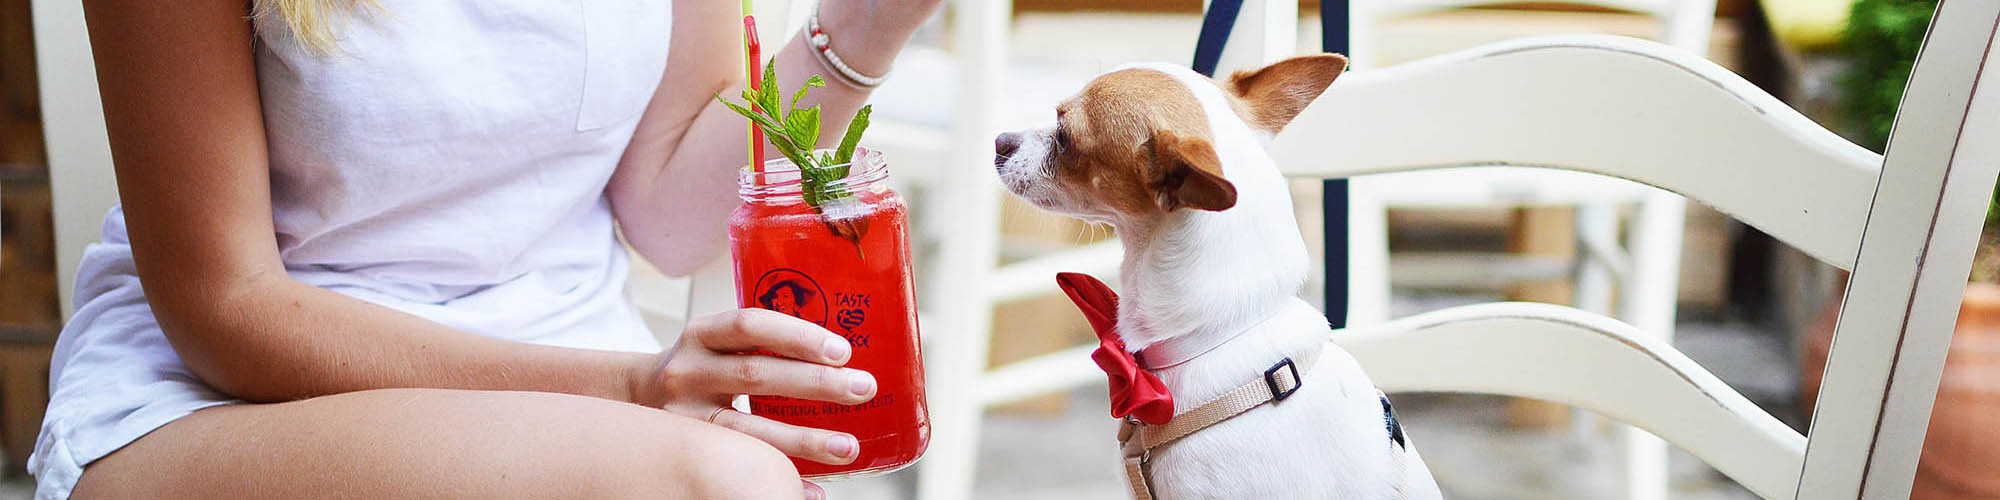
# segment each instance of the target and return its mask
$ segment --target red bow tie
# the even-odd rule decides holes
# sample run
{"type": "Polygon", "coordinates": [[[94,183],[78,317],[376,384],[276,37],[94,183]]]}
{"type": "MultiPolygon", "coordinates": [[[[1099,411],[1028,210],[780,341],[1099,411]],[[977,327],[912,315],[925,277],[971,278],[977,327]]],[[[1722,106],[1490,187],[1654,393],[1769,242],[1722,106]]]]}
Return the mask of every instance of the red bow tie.
{"type": "Polygon", "coordinates": [[[1100,340],[1100,346],[1092,354],[1092,358],[1108,375],[1113,417],[1123,418],[1129,415],[1147,424],[1164,425],[1173,417],[1174,406],[1170,392],[1155,375],[1140,368],[1133,354],[1127,351],[1116,330],[1118,296],[1100,281],[1088,275],[1076,273],[1058,273],[1057,278],[1059,286],[1079,308],[1092,326],[1100,340]]]}

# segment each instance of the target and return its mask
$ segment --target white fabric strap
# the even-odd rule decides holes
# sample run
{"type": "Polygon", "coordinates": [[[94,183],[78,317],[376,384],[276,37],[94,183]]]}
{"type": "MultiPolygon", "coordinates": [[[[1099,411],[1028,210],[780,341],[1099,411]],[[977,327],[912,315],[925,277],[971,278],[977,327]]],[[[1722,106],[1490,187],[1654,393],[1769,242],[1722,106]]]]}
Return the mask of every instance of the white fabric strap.
{"type": "Polygon", "coordinates": [[[1280,313],[1274,313],[1253,324],[1226,336],[1209,338],[1200,343],[1185,340],[1187,336],[1174,337],[1151,345],[1136,354],[1137,361],[1144,369],[1157,371],[1181,364],[1212,351],[1267,323],[1280,313]]]}

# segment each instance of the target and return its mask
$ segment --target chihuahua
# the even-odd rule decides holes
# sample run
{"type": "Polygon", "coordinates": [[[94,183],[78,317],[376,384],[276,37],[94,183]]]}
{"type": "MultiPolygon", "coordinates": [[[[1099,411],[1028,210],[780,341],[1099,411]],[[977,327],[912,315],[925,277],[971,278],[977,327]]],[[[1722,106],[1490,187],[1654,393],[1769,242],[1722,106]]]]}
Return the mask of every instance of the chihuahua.
{"type": "Polygon", "coordinates": [[[1125,250],[1119,277],[1126,294],[1122,302],[1091,278],[1067,274],[1058,279],[1099,328],[1105,348],[1093,357],[1110,372],[1113,364],[1137,365],[1123,376],[1113,372],[1114,416],[1127,417],[1120,433],[1134,495],[1140,498],[1308,498],[1353,499],[1440,498],[1438,487],[1381,394],[1352,357],[1330,342],[1332,331],[1322,313],[1300,297],[1310,260],[1295,219],[1287,183],[1267,150],[1275,134],[1317,98],[1347,66],[1344,56],[1324,54],[1288,59],[1217,82],[1182,67],[1157,64],[1130,65],[1105,73],[1056,107],[1054,125],[1002,134],[995,139],[997,176],[1013,194],[1042,209],[1115,228],[1125,250]],[[1119,397],[1137,398],[1130,408],[1120,406],[1119,397]]]}

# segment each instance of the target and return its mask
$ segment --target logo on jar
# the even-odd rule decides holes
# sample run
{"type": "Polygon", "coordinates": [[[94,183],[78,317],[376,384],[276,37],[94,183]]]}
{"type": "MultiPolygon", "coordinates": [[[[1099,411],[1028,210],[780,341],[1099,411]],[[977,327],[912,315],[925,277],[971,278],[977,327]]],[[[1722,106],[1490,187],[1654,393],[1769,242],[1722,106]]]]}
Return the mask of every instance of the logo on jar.
{"type": "Polygon", "coordinates": [[[759,307],[800,318],[824,327],[827,321],[827,310],[826,295],[815,281],[804,274],[792,269],[780,268],[770,270],[760,277],[754,289],[757,293],[755,300],[759,307]]]}
{"type": "Polygon", "coordinates": [[[868,335],[854,331],[865,322],[870,295],[864,294],[835,292],[835,306],[840,308],[836,313],[835,323],[848,332],[842,336],[856,347],[868,347],[869,341],[868,335]]]}

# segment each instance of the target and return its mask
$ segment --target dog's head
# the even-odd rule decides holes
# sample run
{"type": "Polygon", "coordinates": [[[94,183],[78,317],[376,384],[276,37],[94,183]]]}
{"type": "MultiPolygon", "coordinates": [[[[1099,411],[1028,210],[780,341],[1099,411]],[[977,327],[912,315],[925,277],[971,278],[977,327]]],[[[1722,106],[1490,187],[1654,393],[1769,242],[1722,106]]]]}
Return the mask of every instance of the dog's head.
{"type": "Polygon", "coordinates": [[[1344,56],[1324,54],[1287,59],[1256,70],[1239,72],[1220,85],[1183,68],[1144,66],[1114,70],[1093,80],[1081,92],[1057,105],[1054,125],[1000,134],[995,142],[998,175],[1010,191],[1042,209],[1091,221],[1114,223],[1153,218],[1182,209],[1221,211],[1235,206],[1239,192],[1225,172],[1217,150],[1218,141],[1257,141],[1255,133],[1275,134],[1323,92],[1346,67],[1344,56]],[[1248,126],[1216,126],[1225,120],[1248,126]]]}

